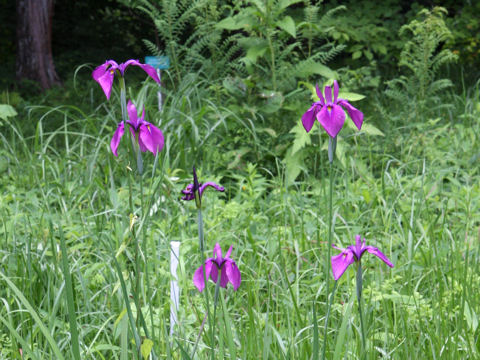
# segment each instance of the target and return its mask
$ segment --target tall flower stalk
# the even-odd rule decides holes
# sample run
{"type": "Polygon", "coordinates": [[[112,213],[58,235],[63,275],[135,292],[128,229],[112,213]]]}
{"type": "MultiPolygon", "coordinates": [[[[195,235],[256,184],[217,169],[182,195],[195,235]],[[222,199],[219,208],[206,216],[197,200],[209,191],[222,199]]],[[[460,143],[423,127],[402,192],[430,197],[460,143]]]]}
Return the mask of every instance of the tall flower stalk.
{"type": "MultiPolygon", "coordinates": [[[[302,115],[302,123],[307,133],[311,130],[316,119],[327,133],[329,136],[328,148],[329,170],[328,231],[328,243],[324,266],[325,270],[325,274],[328,274],[328,269],[331,252],[331,248],[333,236],[333,199],[334,173],[333,162],[335,155],[337,140],[337,136],[343,126],[346,116],[344,110],[345,109],[356,126],[360,130],[363,123],[363,113],[354,107],[345,99],[338,98],[339,90],[338,82],[334,79],[333,95],[332,99],[332,88],[329,86],[325,86],[323,94],[317,84],[316,91],[319,101],[313,103],[311,107],[302,115]]],[[[336,287],[336,283],[331,295],[329,278],[327,275],[326,287],[327,315],[325,319],[324,334],[324,341],[322,354],[322,358],[325,359],[326,345],[326,339],[331,301],[336,287]]],[[[317,353],[313,356],[317,357],[317,353]]]]}
{"type": "Polygon", "coordinates": [[[367,252],[375,255],[390,267],[394,267],[393,263],[376,247],[365,245],[365,239],[362,240],[360,235],[356,235],[355,241],[355,245],[348,246],[345,250],[332,245],[335,248],[341,251],[341,253],[331,257],[331,263],[333,275],[336,282],[351,264],[356,263],[357,268],[356,277],[356,292],[361,329],[362,347],[361,358],[364,358],[366,353],[366,337],[363,314],[362,291],[362,281],[363,283],[362,272],[361,259],[364,253],[367,252]]]}
{"type": "MultiPolygon", "coordinates": [[[[221,192],[225,191],[223,187],[213,182],[207,182],[203,184],[199,183],[195,167],[193,167],[193,183],[188,185],[182,192],[183,194],[182,200],[188,201],[195,200],[197,211],[197,220],[198,230],[199,246],[203,265],[195,271],[194,282],[200,292],[203,292],[208,279],[211,274],[213,279],[213,277],[211,260],[215,261],[216,260],[211,258],[205,261],[204,224],[202,210],[202,196],[207,187],[212,187],[216,190],[221,192]]],[[[210,332],[212,347],[211,357],[214,358],[214,327],[212,323],[212,319],[209,312],[210,306],[208,290],[205,290],[204,294],[207,312],[206,313],[210,332]]],[[[217,253],[217,245],[220,250],[220,259],[221,257],[221,250],[217,243],[214,254],[217,253]]],[[[215,307],[216,307],[218,293],[216,290],[215,307]]],[[[217,273],[218,281],[222,278],[217,273]]]]}
{"type": "MultiPolygon", "coordinates": [[[[130,130],[131,147],[127,147],[128,160],[133,158],[137,165],[137,181],[140,185],[140,191],[142,215],[142,223],[147,219],[144,213],[143,174],[143,165],[142,152],[149,151],[156,155],[161,151],[164,145],[163,133],[154,125],[145,121],[145,108],[139,119],[137,110],[134,104],[126,99],[125,71],[130,66],[135,66],[140,68],[156,82],[161,83],[156,70],[151,66],[132,59],[120,64],[112,60],[109,60],[95,68],[92,74],[93,79],[99,83],[108,101],[109,100],[115,77],[119,77],[120,97],[120,102],[122,117],[112,138],[110,145],[113,155],[118,156],[117,150],[126,127],[130,130]]],[[[122,288],[133,332],[136,334],[137,356],[141,357],[139,345],[138,334],[136,328],[143,327],[147,338],[154,339],[153,313],[151,307],[151,303],[147,301],[150,307],[150,312],[152,327],[152,337],[150,337],[141,309],[140,297],[141,291],[140,274],[141,270],[140,247],[135,225],[137,218],[134,214],[132,172],[129,166],[125,166],[126,176],[128,180],[130,219],[129,229],[134,243],[134,255],[135,283],[132,291],[137,313],[135,329],[129,303],[129,298],[122,280],[122,288]]],[[[145,276],[147,285],[147,298],[151,297],[151,293],[147,261],[147,251],[145,231],[145,226],[142,226],[144,265],[145,276]]],[[[116,260],[114,258],[120,278],[123,276],[116,260]]],[[[154,351],[152,349],[152,357],[156,358],[154,351]]]]}

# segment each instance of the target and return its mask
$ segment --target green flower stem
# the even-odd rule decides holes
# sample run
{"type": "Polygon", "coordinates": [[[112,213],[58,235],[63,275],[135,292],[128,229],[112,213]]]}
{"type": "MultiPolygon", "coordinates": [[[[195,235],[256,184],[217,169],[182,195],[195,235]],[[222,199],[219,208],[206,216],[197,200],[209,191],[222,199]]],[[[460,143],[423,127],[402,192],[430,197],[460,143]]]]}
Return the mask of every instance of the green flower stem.
{"type": "MultiPolygon", "coordinates": [[[[143,183],[143,175],[139,173],[140,191],[141,201],[142,215],[143,219],[142,220],[142,249],[144,260],[144,268],[146,284],[147,288],[146,299],[152,299],[148,267],[147,254],[147,241],[145,231],[146,227],[144,223],[147,219],[147,215],[145,212],[144,196],[143,183]]],[[[150,316],[151,323],[152,325],[151,329],[152,339],[155,339],[155,331],[153,315],[153,311],[151,301],[146,301],[148,304],[150,316]]]]}
{"type": "MultiPolygon", "coordinates": [[[[333,197],[334,175],[333,162],[336,146],[337,138],[329,137],[328,149],[329,167],[329,207],[328,230],[328,243],[325,261],[326,288],[327,310],[327,315],[329,311],[329,304],[328,300],[330,293],[330,286],[329,265],[331,254],[333,231],[333,197]]],[[[324,331],[325,336],[324,341],[324,345],[322,359],[325,359],[326,345],[326,338],[328,322],[328,314],[327,316],[324,331]]],[[[337,282],[335,282],[336,287],[337,282]]]]}
{"type": "Polygon", "coordinates": [[[124,126],[127,120],[127,113],[126,106],[127,108],[126,97],[126,92],[125,79],[122,77],[120,77],[120,99],[121,103],[122,119],[124,126]]]}
{"type": "MultiPolygon", "coordinates": [[[[219,269],[218,272],[218,276],[215,289],[214,301],[213,318],[213,323],[215,326],[216,316],[216,312],[218,301],[221,277],[221,269],[219,269]]],[[[212,344],[211,345],[211,359],[213,360],[215,359],[214,334],[214,327],[211,327],[212,344]]]]}
{"type": "Polygon", "coordinates": [[[362,294],[362,272],[361,261],[359,260],[358,259],[357,263],[356,286],[356,291],[358,306],[359,313],[361,326],[362,348],[362,352],[361,356],[362,360],[364,358],[366,353],[366,349],[365,330],[363,317],[362,294]]]}
{"type": "Polygon", "coordinates": [[[339,281],[335,281],[333,289],[331,295],[330,293],[330,298],[327,305],[327,311],[325,319],[324,334],[324,341],[322,353],[322,359],[325,359],[326,352],[327,336],[328,323],[330,314],[331,306],[332,305],[337,286],[338,282],[339,281]]]}
{"type": "Polygon", "coordinates": [[[204,282],[205,286],[204,289],[204,293],[206,305],[208,322],[211,336],[212,350],[213,353],[214,334],[210,312],[208,290],[206,273],[206,269],[205,260],[206,262],[204,251],[204,230],[203,217],[201,207],[197,205],[197,217],[198,229],[200,252],[201,252],[202,266],[203,267],[202,271],[204,278],[204,282]]]}

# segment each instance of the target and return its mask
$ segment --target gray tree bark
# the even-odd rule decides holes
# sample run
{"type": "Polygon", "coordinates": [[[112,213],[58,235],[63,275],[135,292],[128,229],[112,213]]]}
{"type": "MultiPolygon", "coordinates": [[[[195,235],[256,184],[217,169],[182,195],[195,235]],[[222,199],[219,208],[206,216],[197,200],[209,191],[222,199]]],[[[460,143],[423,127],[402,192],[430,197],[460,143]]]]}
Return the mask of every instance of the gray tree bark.
{"type": "Polygon", "coordinates": [[[61,84],[54,65],[51,46],[52,30],[53,6],[54,0],[17,0],[17,42],[16,75],[17,81],[24,79],[28,79],[38,82],[43,91],[55,85],[61,84]]]}

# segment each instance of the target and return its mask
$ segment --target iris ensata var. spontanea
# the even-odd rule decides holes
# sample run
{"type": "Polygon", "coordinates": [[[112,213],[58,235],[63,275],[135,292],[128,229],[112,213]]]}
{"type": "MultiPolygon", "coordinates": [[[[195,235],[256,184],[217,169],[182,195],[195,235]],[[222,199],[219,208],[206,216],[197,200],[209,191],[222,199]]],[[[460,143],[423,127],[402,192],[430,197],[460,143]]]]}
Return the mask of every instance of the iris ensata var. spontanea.
{"type": "Polygon", "coordinates": [[[345,99],[338,98],[339,90],[338,82],[334,79],[333,98],[332,100],[332,90],[330,86],[325,86],[323,95],[317,84],[316,87],[316,91],[319,101],[313,103],[311,107],[302,115],[302,123],[306,131],[309,132],[312,128],[316,118],[331,138],[335,138],[343,126],[346,116],[344,110],[345,108],[356,127],[360,130],[363,123],[363,113],[354,107],[345,99]]]}
{"type": "Polygon", "coordinates": [[[96,67],[92,74],[93,79],[98,82],[105,94],[108,100],[110,97],[114,78],[117,74],[123,78],[127,67],[131,65],[140,67],[144,71],[146,72],[148,76],[158,83],[160,83],[160,80],[154,67],[150,65],[141,63],[137,60],[132,59],[118,65],[114,60],[108,60],[103,64],[96,67]]]}
{"type": "Polygon", "coordinates": [[[214,182],[209,181],[204,183],[199,183],[195,167],[193,167],[193,183],[187,185],[186,188],[182,192],[184,196],[180,199],[187,201],[196,200],[197,209],[201,207],[201,200],[203,193],[207,187],[211,187],[220,192],[224,192],[225,191],[224,187],[219,185],[214,182]]]}
{"type": "Polygon", "coordinates": [[[366,245],[365,239],[362,240],[360,235],[356,235],[355,240],[355,245],[351,245],[344,249],[339,248],[333,244],[332,246],[337,249],[341,251],[341,253],[337,255],[331,257],[331,262],[333,275],[335,280],[339,279],[350,265],[356,262],[360,262],[361,259],[364,253],[367,252],[375,255],[379,258],[386,264],[390,267],[394,267],[393,263],[376,247],[366,245]]]}
{"type": "MultiPolygon", "coordinates": [[[[134,104],[129,99],[127,106],[127,110],[129,118],[126,122],[134,139],[138,143],[139,148],[142,152],[149,151],[155,155],[160,151],[161,151],[164,145],[164,136],[160,129],[148,122],[144,120],[145,114],[145,108],[143,109],[141,117],[138,117],[137,110],[134,104]]],[[[119,124],[111,140],[110,146],[112,151],[115,156],[119,156],[117,150],[121,139],[124,133],[125,129],[124,130],[125,125],[122,120],[119,124]]]]}
{"type": "Polygon", "coordinates": [[[195,272],[193,278],[193,282],[197,289],[201,292],[205,289],[205,278],[208,282],[209,277],[217,284],[219,272],[220,274],[220,279],[219,286],[226,288],[229,281],[232,284],[235,291],[238,289],[241,283],[241,274],[235,262],[230,257],[232,250],[232,245],[223,258],[220,245],[216,242],[213,253],[213,257],[206,260],[204,265],[200,266],[195,272]],[[205,269],[205,273],[204,275],[203,269],[205,269]]]}

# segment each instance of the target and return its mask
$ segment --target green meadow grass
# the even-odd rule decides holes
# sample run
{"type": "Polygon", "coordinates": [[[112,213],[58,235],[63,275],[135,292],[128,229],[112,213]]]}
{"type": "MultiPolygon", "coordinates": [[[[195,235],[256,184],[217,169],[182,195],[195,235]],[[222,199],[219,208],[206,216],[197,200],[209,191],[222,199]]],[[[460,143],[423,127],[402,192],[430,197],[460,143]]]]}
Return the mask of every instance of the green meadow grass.
{"type": "MultiPolygon", "coordinates": [[[[213,345],[217,359],[312,359],[321,350],[326,309],[325,289],[326,277],[324,262],[328,232],[328,169],[317,164],[326,164],[326,151],[317,150],[319,155],[292,185],[285,186],[285,167],[282,158],[274,158],[275,170],[241,160],[231,170],[221,160],[222,141],[228,141],[228,121],[235,121],[244,129],[245,145],[263,151],[254,123],[239,119],[186,85],[167,98],[163,115],[156,114],[154,94],[146,98],[147,112],[165,133],[167,145],[155,163],[152,154],[145,154],[144,196],[141,200],[139,180],[134,176],[132,205],[138,218],[135,225],[141,242],[140,304],[146,325],[134,324],[140,341],[145,342],[147,328],[158,359],[188,359],[193,352],[205,313],[204,297],[193,287],[192,275],[200,263],[195,204],[180,201],[180,192],[191,180],[191,167],[195,162],[202,180],[215,180],[226,187],[225,195],[208,190],[204,197],[205,242],[209,257],[215,243],[234,247],[233,258],[242,272],[242,284],[236,293],[231,286],[221,291],[216,320],[215,341],[212,345],[207,324],[200,336],[195,358],[207,359],[213,345]],[[173,336],[169,336],[170,241],[181,241],[181,253],[178,273],[181,292],[178,326],[173,336]]],[[[1,122],[0,129],[0,303],[0,359],[12,359],[28,359],[135,359],[135,341],[128,313],[136,320],[138,311],[131,292],[135,286],[133,241],[130,235],[129,185],[125,173],[125,142],[117,159],[110,152],[109,141],[120,115],[105,104],[89,110],[73,106],[32,107],[25,118],[1,122]],[[27,137],[16,120],[34,123],[35,132],[27,137]]],[[[367,337],[367,359],[479,359],[480,219],[480,121],[480,99],[477,87],[462,96],[447,95],[455,108],[455,112],[395,127],[383,137],[372,137],[360,132],[341,140],[345,142],[345,166],[335,161],[334,215],[334,244],[349,246],[357,233],[363,235],[371,245],[377,246],[396,264],[392,270],[368,253],[364,258],[364,306],[367,337]]],[[[360,324],[356,306],[354,270],[349,268],[338,284],[330,316],[326,351],[328,359],[358,359],[361,347],[360,324]]],[[[372,118],[364,121],[380,124],[389,120],[372,118]]],[[[209,281],[210,297],[215,286],[209,281]]]]}

